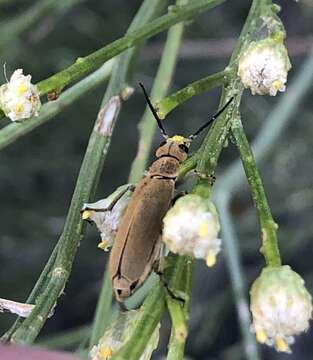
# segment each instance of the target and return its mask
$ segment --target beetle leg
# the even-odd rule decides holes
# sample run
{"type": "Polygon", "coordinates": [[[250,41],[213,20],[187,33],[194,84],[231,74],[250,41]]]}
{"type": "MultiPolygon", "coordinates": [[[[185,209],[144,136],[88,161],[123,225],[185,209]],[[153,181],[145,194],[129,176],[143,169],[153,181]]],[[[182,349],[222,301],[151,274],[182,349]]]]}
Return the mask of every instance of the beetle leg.
{"type": "Polygon", "coordinates": [[[86,211],[103,212],[108,211],[112,211],[112,210],[119,200],[129,191],[133,192],[135,190],[135,186],[133,185],[128,185],[127,187],[118,193],[117,194],[112,200],[109,204],[102,208],[100,207],[92,207],[87,205],[86,207],[85,205],[81,211],[83,213],[86,211]]]}
{"type": "Polygon", "coordinates": [[[185,299],[181,297],[180,296],[175,294],[175,291],[172,290],[165,278],[163,272],[155,271],[157,275],[159,275],[160,280],[162,284],[166,290],[168,294],[172,299],[182,302],[183,304],[185,303],[185,299]]]}

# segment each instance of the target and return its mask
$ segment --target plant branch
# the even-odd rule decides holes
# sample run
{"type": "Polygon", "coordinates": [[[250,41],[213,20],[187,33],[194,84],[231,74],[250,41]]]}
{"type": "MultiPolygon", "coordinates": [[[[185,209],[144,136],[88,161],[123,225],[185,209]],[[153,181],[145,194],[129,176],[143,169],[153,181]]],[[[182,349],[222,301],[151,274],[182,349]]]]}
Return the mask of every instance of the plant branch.
{"type": "Polygon", "coordinates": [[[257,208],[262,232],[262,244],[261,251],[264,256],[268,266],[281,266],[281,260],[279,252],[277,236],[277,225],[273,219],[263,186],[262,181],[257,168],[254,157],[244,131],[240,118],[239,117],[233,120],[231,129],[244,167],[247,179],[249,183],[252,195],[257,208]]]}
{"type": "Polygon", "coordinates": [[[177,23],[192,18],[208,9],[217,6],[226,0],[194,0],[191,4],[183,6],[173,6],[166,15],[162,16],[135,30],[123,37],[115,41],[85,57],[78,58],[76,62],[64,70],[42,81],[37,84],[39,90],[41,94],[45,94],[57,89],[61,89],[68,84],[82,77],[98,67],[109,59],[134,46],[146,39],[155,35],[160,32],[177,23]]]}
{"type": "Polygon", "coordinates": [[[191,98],[219,86],[224,85],[228,82],[228,74],[227,70],[226,70],[213,74],[189,84],[189,85],[170,95],[155,103],[155,107],[160,118],[164,119],[168,114],[170,112],[191,98]]]}
{"type": "Polygon", "coordinates": [[[172,328],[167,357],[167,360],[182,360],[184,357],[184,350],[188,332],[187,322],[189,317],[191,294],[191,284],[193,263],[192,259],[185,256],[178,256],[173,273],[169,281],[169,285],[174,294],[176,294],[184,299],[184,302],[174,299],[167,293],[166,299],[167,307],[171,316],[172,328]]]}

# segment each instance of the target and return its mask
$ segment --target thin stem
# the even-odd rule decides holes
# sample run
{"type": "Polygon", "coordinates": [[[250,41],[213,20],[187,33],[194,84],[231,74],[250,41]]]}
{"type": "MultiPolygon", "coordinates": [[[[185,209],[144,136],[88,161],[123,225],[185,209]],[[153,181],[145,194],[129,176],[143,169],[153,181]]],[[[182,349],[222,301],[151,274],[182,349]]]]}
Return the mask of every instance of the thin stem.
{"type": "MultiPolygon", "coordinates": [[[[176,65],[179,49],[183,33],[184,23],[180,23],[169,29],[163,53],[151,92],[151,102],[166,95],[171,82],[176,65]]],[[[147,165],[147,163],[151,150],[151,148],[157,124],[148,106],[145,111],[138,125],[139,135],[138,150],[135,158],[132,164],[129,179],[129,183],[136,183],[142,177],[147,165]]],[[[176,5],[183,6],[187,1],[185,0],[178,0],[176,5]]]]}
{"type": "Polygon", "coordinates": [[[134,31],[85,57],[78,58],[76,62],[64,70],[42,81],[37,84],[41,94],[45,94],[57,89],[61,89],[68,84],[82,77],[92,71],[111,58],[136,45],[146,39],[155,35],[160,32],[177,23],[192,18],[210,8],[213,8],[226,0],[194,0],[191,4],[183,6],[175,6],[171,8],[167,14],[154,20],[134,31]]]}
{"type": "Polygon", "coordinates": [[[189,317],[191,294],[191,285],[193,261],[189,258],[184,256],[179,256],[176,262],[174,270],[169,282],[169,285],[174,294],[176,294],[184,299],[184,302],[174,299],[168,294],[166,298],[167,307],[171,316],[172,326],[169,348],[167,356],[167,360],[182,360],[184,357],[184,350],[188,332],[187,324],[189,317]]]}
{"type": "Polygon", "coordinates": [[[185,87],[170,95],[155,103],[155,107],[160,118],[163,119],[173,110],[178,106],[179,106],[189,99],[202,93],[210,90],[221,85],[225,85],[228,80],[228,72],[226,70],[213,74],[189,84],[185,87]]]}
{"type": "Polygon", "coordinates": [[[49,102],[43,105],[38,117],[33,117],[21,123],[11,123],[0,130],[0,149],[2,149],[41,125],[45,123],[70,106],[90,91],[96,88],[108,79],[112,70],[113,63],[112,60],[103,65],[103,66],[87,77],[79,82],[63,93],[60,96],[57,100],[49,102]]]}
{"type": "Polygon", "coordinates": [[[239,243],[235,231],[229,209],[229,203],[227,194],[219,192],[215,197],[215,202],[219,212],[222,232],[222,236],[225,249],[226,262],[231,282],[232,289],[237,310],[237,314],[243,339],[245,355],[247,359],[256,360],[260,359],[257,346],[253,335],[250,330],[250,319],[249,306],[246,297],[245,279],[241,264],[241,258],[239,250],[239,243]]]}
{"type": "Polygon", "coordinates": [[[263,186],[262,181],[257,168],[254,157],[244,131],[241,120],[239,117],[233,120],[231,129],[244,167],[247,179],[249,183],[252,195],[257,208],[262,232],[262,244],[261,251],[264,256],[268,266],[281,266],[281,260],[279,252],[277,236],[277,229],[278,227],[273,218],[271,212],[263,186]]]}

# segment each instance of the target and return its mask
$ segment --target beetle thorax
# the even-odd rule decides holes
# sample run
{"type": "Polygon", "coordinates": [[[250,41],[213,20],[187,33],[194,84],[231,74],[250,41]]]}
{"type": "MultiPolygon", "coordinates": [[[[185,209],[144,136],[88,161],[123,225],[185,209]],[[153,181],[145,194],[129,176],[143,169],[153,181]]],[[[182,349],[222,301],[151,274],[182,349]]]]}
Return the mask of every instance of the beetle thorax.
{"type": "Polygon", "coordinates": [[[179,136],[175,136],[175,137],[167,139],[165,143],[160,145],[156,152],[156,156],[157,158],[151,166],[148,172],[150,177],[172,178],[176,178],[178,174],[179,164],[187,158],[188,146],[185,145],[185,138],[179,136]]]}

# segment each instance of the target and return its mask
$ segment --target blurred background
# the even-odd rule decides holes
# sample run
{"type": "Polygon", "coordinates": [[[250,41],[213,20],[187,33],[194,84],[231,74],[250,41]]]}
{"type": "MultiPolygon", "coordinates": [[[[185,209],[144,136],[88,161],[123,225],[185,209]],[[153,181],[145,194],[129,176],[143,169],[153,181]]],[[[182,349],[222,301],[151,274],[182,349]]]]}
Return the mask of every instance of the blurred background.
{"type": "MultiPolygon", "coordinates": [[[[61,233],[80,166],[105,88],[105,83],[49,122],[0,152],[0,197],[1,201],[0,234],[0,296],[11,300],[25,301],[61,233]]],[[[77,57],[86,55],[123,35],[142,1],[108,0],[69,0],[55,3],[20,34],[0,34],[0,65],[6,63],[8,76],[15,68],[23,67],[24,73],[33,75],[33,83],[43,79],[73,63],[77,57]]],[[[304,277],[309,291],[313,293],[312,247],[313,167],[313,107],[312,103],[313,89],[312,85],[302,99],[299,108],[264,162],[260,163],[260,169],[273,214],[280,227],[279,236],[283,260],[304,277]]],[[[224,255],[222,252],[213,270],[207,268],[204,262],[196,261],[194,275],[190,330],[186,348],[186,359],[243,359],[240,350],[241,337],[224,255]]],[[[223,69],[228,61],[250,7],[250,1],[228,2],[198,17],[186,27],[183,44],[171,88],[172,92],[199,78],[223,69]]],[[[52,318],[48,320],[42,332],[41,339],[47,339],[69,329],[84,329],[92,320],[108,255],[97,249],[99,236],[94,227],[89,226],[78,252],[70,280],[52,318]]],[[[137,124],[145,108],[144,98],[136,86],[136,92],[125,104],[117,124],[97,195],[97,200],[109,194],[118,186],[125,183],[137,148],[137,124]]],[[[263,267],[263,259],[259,253],[260,231],[254,207],[246,182],[234,198],[231,206],[239,239],[243,267],[248,286],[263,267]]],[[[313,4],[311,0],[297,1],[278,1],[282,7],[281,16],[287,31],[287,45],[293,68],[289,74],[289,84],[296,79],[312,46],[313,34],[312,28],[313,4]]],[[[170,133],[188,134],[199,126],[208,115],[218,108],[219,91],[215,90],[194,98],[170,114],[165,125],[170,133]]],[[[246,92],[242,104],[243,122],[250,140],[256,136],[266,119],[283,97],[283,93],[275,97],[254,97],[246,92]]],[[[142,81],[149,90],[153,81],[166,36],[165,32],[148,41],[141,54],[135,82],[142,81]]],[[[290,359],[302,360],[311,358],[313,347],[312,330],[297,339],[291,355],[277,354],[273,349],[262,347],[263,359],[279,360],[290,359]]],[[[24,0],[0,0],[0,30],[17,16],[27,14],[34,1],[24,0]]],[[[217,174],[217,183],[229,164],[239,156],[231,141],[222,153],[217,174]]],[[[165,355],[170,328],[166,320],[162,328],[159,349],[153,356],[157,359],[165,355]]],[[[4,332],[15,319],[11,314],[0,314],[0,333],[4,332]]],[[[161,137],[156,134],[154,145],[158,146],[161,137]]],[[[1,83],[6,81],[0,70],[1,83]]],[[[78,346],[74,345],[66,348],[71,351],[78,346]]],[[[8,120],[1,120],[1,125],[5,125],[8,120]]]]}

